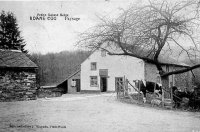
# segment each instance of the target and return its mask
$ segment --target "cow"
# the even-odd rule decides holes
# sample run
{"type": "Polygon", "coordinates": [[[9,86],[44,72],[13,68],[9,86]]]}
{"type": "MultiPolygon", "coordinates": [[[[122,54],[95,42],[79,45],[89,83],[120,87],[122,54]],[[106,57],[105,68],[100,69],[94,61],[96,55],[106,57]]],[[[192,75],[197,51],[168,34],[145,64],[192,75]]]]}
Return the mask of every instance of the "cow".
{"type": "Polygon", "coordinates": [[[174,108],[179,108],[183,98],[187,98],[190,99],[190,93],[187,91],[183,91],[183,92],[179,90],[176,86],[173,86],[172,89],[173,98],[174,104],[174,108]]]}
{"type": "Polygon", "coordinates": [[[188,106],[194,109],[200,109],[200,89],[197,87],[195,87],[193,91],[188,92],[189,101],[188,105],[190,105],[188,106]]]}
{"type": "Polygon", "coordinates": [[[147,80],[145,85],[145,82],[141,81],[140,82],[140,90],[143,94],[144,96],[143,97],[143,101],[145,104],[146,100],[146,93],[156,93],[159,97],[162,93],[162,86],[157,83],[148,81],[147,80]]]}
{"type": "Polygon", "coordinates": [[[189,107],[191,107],[193,109],[200,109],[200,99],[198,98],[193,98],[189,99],[189,107]]]}
{"type": "Polygon", "coordinates": [[[197,88],[193,91],[189,91],[187,90],[181,91],[175,86],[172,87],[173,98],[174,104],[174,108],[179,108],[181,103],[183,99],[183,98],[187,98],[189,99],[188,106],[194,109],[199,109],[200,107],[200,97],[198,97],[197,88]]]}

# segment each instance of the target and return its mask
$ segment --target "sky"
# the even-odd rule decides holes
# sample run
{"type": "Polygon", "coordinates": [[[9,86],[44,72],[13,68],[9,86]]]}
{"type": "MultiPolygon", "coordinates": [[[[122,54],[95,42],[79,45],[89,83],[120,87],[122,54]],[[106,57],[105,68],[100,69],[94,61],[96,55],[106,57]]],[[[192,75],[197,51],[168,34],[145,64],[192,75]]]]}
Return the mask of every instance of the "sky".
{"type": "Polygon", "coordinates": [[[14,13],[17,19],[18,25],[21,32],[21,36],[25,39],[26,45],[26,49],[31,53],[39,52],[43,54],[51,52],[55,52],[54,53],[66,50],[76,50],[77,48],[75,44],[77,40],[77,35],[82,32],[86,31],[89,28],[97,24],[99,20],[97,16],[101,15],[105,16],[116,17],[119,13],[119,8],[125,8],[129,6],[134,0],[125,0],[127,1],[121,0],[68,0],[64,1],[20,1],[0,1],[0,11],[4,10],[5,12],[10,11],[14,13]],[[68,18],[74,18],[72,21],[68,20],[68,18]],[[68,16],[66,17],[60,15],[62,14],[68,16]],[[52,14],[57,15],[52,17],[52,14]],[[37,17],[43,17],[38,19],[37,17]],[[50,20],[55,19],[57,20],[50,20]]]}

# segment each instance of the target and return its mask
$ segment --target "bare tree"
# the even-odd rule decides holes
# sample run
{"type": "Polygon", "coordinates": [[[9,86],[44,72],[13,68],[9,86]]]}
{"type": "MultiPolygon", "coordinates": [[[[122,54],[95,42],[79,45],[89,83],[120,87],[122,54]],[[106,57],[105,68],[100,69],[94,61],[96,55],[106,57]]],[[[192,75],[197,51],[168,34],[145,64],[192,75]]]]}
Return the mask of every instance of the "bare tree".
{"type": "Polygon", "coordinates": [[[151,63],[155,64],[162,78],[163,77],[168,76],[174,74],[182,73],[200,67],[200,64],[196,64],[190,67],[183,69],[175,71],[169,72],[163,71],[162,64],[158,57],[166,53],[173,52],[173,50],[171,47],[177,46],[181,49],[179,55],[186,53],[190,59],[198,57],[199,53],[198,49],[199,45],[198,41],[199,17],[199,1],[195,0],[172,2],[171,3],[166,0],[161,2],[152,2],[150,1],[144,5],[134,5],[125,10],[121,8],[122,12],[116,19],[111,19],[99,17],[101,21],[98,25],[81,34],[80,33],[80,38],[77,44],[91,49],[95,49],[102,48],[101,44],[105,43],[109,46],[115,46],[119,48],[122,52],[116,52],[106,51],[111,55],[125,55],[139,58],[151,63]],[[188,43],[190,44],[189,46],[185,45],[188,43]]]}

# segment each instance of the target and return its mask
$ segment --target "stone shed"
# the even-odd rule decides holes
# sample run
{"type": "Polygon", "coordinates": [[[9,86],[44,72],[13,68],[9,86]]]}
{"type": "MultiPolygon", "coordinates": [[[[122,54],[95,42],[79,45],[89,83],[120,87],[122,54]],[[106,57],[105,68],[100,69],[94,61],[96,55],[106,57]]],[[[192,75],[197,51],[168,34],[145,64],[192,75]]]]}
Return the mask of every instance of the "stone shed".
{"type": "Polygon", "coordinates": [[[16,50],[0,50],[0,101],[8,101],[27,100],[32,100],[36,99],[36,88],[37,90],[36,83],[36,75],[37,65],[28,58],[25,54],[20,51],[16,50]]]}

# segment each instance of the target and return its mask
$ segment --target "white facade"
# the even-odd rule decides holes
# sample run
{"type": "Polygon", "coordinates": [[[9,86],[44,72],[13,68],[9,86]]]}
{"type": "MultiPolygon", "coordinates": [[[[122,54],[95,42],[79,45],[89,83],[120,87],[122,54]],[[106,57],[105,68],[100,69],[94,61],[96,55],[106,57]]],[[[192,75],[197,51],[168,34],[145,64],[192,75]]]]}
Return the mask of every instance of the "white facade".
{"type": "Polygon", "coordinates": [[[101,52],[103,52],[99,50],[97,50],[87,58],[81,65],[81,90],[90,90],[99,91],[100,89],[100,79],[99,70],[102,69],[106,69],[108,70],[107,85],[107,90],[105,91],[115,91],[115,78],[118,77],[122,77],[123,79],[124,75],[131,83],[134,80],[143,80],[145,79],[144,62],[143,60],[133,57],[128,56],[124,56],[110,55],[106,54],[106,56],[102,56],[101,52]],[[97,76],[97,81],[98,79],[97,86],[91,86],[90,81],[90,77],[93,76],[97,76]],[[92,62],[96,62],[96,70],[91,70],[91,64],[92,62]]]}

